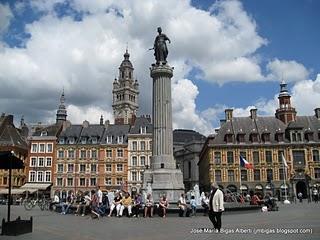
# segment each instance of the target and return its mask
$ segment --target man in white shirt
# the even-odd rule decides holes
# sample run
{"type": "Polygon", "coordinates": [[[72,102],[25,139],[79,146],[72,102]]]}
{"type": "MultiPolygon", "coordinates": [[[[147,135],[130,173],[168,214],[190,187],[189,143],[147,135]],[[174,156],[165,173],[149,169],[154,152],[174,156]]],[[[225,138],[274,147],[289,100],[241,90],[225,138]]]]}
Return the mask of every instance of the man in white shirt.
{"type": "Polygon", "coordinates": [[[188,216],[189,207],[188,206],[186,202],[185,195],[186,194],[182,193],[180,198],[179,199],[178,207],[179,207],[182,212],[180,213],[183,213],[179,216],[188,216]]]}
{"type": "Polygon", "coordinates": [[[100,186],[98,186],[97,190],[97,194],[99,205],[99,207],[102,206],[102,202],[103,196],[102,192],[100,188],[100,186]]]}
{"type": "Polygon", "coordinates": [[[210,194],[209,203],[209,218],[213,225],[216,230],[216,232],[220,232],[221,226],[221,217],[222,213],[224,210],[224,198],[223,193],[219,188],[218,184],[217,183],[213,183],[211,187],[212,187],[211,196],[210,194]]]}
{"type": "Polygon", "coordinates": [[[52,210],[53,210],[52,206],[55,206],[59,204],[60,202],[59,196],[56,194],[55,193],[53,200],[50,204],[49,209],[52,210]]]}

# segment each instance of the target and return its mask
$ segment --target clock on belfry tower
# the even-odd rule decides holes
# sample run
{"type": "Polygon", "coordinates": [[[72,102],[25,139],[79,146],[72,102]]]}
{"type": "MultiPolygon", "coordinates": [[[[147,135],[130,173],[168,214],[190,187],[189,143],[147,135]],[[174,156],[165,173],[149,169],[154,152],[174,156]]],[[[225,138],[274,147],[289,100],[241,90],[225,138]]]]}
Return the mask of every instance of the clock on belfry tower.
{"type": "Polygon", "coordinates": [[[139,107],[138,105],[139,85],[137,79],[134,80],[133,76],[133,72],[134,68],[130,60],[129,59],[130,55],[127,48],[124,55],[124,59],[121,64],[119,68],[119,74],[118,79],[114,79],[113,86],[113,105],[112,103],[114,117],[115,121],[115,124],[133,124],[137,111],[139,107]]]}

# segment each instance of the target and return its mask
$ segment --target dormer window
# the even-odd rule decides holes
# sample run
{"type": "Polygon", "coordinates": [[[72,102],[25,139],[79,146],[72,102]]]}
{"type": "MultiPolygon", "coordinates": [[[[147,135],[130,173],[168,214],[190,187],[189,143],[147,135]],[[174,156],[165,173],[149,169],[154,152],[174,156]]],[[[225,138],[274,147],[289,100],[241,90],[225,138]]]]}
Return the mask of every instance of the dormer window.
{"type": "Polygon", "coordinates": [[[306,129],[305,135],[305,139],[308,141],[313,141],[314,140],[314,136],[313,131],[312,132],[309,128],[307,131],[306,129]]]}
{"type": "Polygon", "coordinates": [[[70,138],[69,139],[69,144],[74,144],[74,142],[75,142],[73,137],[72,137],[70,138]]]}
{"type": "Polygon", "coordinates": [[[47,134],[47,131],[42,131],[41,134],[41,136],[47,136],[48,132],[47,134]]]}
{"type": "Polygon", "coordinates": [[[283,142],[284,140],[283,133],[276,133],[276,135],[275,136],[277,141],[279,142],[283,142]]]}
{"type": "Polygon", "coordinates": [[[245,134],[244,133],[240,133],[237,135],[237,139],[239,143],[244,143],[245,141],[245,134]]]}
{"type": "Polygon", "coordinates": [[[233,135],[231,134],[227,134],[226,133],[225,138],[226,143],[232,143],[233,141],[233,135]]]}
{"type": "Polygon", "coordinates": [[[140,129],[140,134],[146,134],[146,127],[145,126],[141,126],[140,129]]]}
{"type": "Polygon", "coordinates": [[[270,142],[270,133],[263,133],[262,136],[262,140],[265,142],[270,142]]]}
{"type": "Polygon", "coordinates": [[[117,144],[122,144],[123,142],[123,136],[118,136],[117,142],[119,143],[117,144]]]}
{"type": "Polygon", "coordinates": [[[250,138],[251,142],[255,143],[258,142],[258,134],[256,133],[251,133],[250,138]]]}
{"type": "Polygon", "coordinates": [[[84,137],[81,138],[81,143],[84,144],[86,144],[86,138],[84,137]]]}
{"type": "Polygon", "coordinates": [[[302,137],[302,133],[299,131],[292,131],[291,134],[291,141],[294,142],[299,142],[303,141],[302,137]]]}
{"type": "Polygon", "coordinates": [[[107,136],[106,140],[107,142],[107,144],[111,144],[112,142],[112,136],[107,136]]]}
{"type": "Polygon", "coordinates": [[[96,144],[97,142],[97,137],[92,137],[92,144],[96,144]]]}
{"type": "Polygon", "coordinates": [[[59,138],[59,144],[64,144],[65,142],[64,138],[59,138]]]}

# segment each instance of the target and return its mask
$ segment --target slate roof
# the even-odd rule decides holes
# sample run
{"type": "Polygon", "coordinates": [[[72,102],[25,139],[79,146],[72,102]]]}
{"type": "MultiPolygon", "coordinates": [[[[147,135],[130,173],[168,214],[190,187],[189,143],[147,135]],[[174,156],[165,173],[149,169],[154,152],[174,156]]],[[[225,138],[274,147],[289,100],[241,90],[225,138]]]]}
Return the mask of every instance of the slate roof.
{"type": "Polygon", "coordinates": [[[202,141],[204,142],[206,138],[205,136],[193,130],[181,129],[177,129],[173,131],[173,141],[174,145],[179,144],[183,144],[188,143],[194,141],[202,141]]]}
{"type": "Polygon", "coordinates": [[[146,127],[146,133],[148,134],[152,134],[153,130],[153,126],[151,122],[150,121],[150,117],[149,119],[145,117],[141,116],[142,117],[137,117],[134,124],[131,128],[129,134],[140,134],[140,128],[142,127],[146,127]]]}
{"type": "MultiPolygon", "coordinates": [[[[227,134],[232,134],[236,143],[238,134],[244,134],[244,144],[253,144],[250,140],[250,134],[254,133],[259,135],[260,140],[263,133],[270,133],[270,143],[278,143],[276,136],[277,133],[287,133],[284,136],[284,142],[290,142],[289,138],[285,138],[289,136],[289,131],[294,130],[301,130],[305,133],[318,133],[320,130],[320,120],[315,116],[297,116],[296,121],[288,123],[288,125],[285,124],[280,120],[274,117],[266,116],[257,116],[254,120],[250,117],[233,117],[232,120],[224,122],[215,136],[210,138],[209,145],[219,145],[226,144],[226,138],[225,138],[227,134]]],[[[319,134],[314,134],[314,141],[319,141],[319,134]]]]}
{"type": "Polygon", "coordinates": [[[83,126],[81,125],[72,125],[62,131],[59,137],[59,139],[64,139],[66,144],[68,144],[70,139],[73,138],[74,140],[74,144],[76,144],[80,137],[81,131],[83,126]]]}
{"type": "Polygon", "coordinates": [[[96,124],[94,125],[89,125],[88,127],[84,127],[82,130],[81,135],[81,137],[96,137],[101,138],[105,129],[105,127],[104,125],[100,125],[96,124]]]}
{"type": "Polygon", "coordinates": [[[86,144],[107,144],[107,136],[112,136],[112,144],[118,144],[118,138],[119,136],[123,137],[123,144],[127,144],[128,140],[128,134],[130,129],[130,125],[116,125],[112,124],[106,125],[95,124],[89,125],[83,124],[85,125],[71,125],[61,132],[59,139],[64,139],[64,144],[70,144],[70,140],[72,139],[74,140],[73,144],[81,144],[84,137],[86,140],[86,144]],[[93,142],[93,139],[96,139],[96,142],[93,142]]]}
{"type": "Polygon", "coordinates": [[[2,115],[0,118],[0,146],[13,146],[21,148],[27,150],[28,148],[28,144],[26,140],[26,136],[23,136],[20,130],[15,127],[13,123],[13,116],[11,115],[2,115]]]}
{"type": "Polygon", "coordinates": [[[107,142],[107,138],[108,136],[112,136],[112,144],[118,144],[117,139],[122,136],[123,138],[123,142],[124,144],[128,143],[128,134],[130,129],[130,125],[115,125],[111,124],[113,125],[108,125],[105,131],[101,140],[101,144],[108,144],[107,142]]]}
{"type": "Polygon", "coordinates": [[[45,136],[58,136],[58,134],[59,134],[62,127],[60,124],[55,124],[47,126],[46,126],[42,128],[38,128],[32,135],[33,136],[42,136],[45,131],[47,135],[45,136]]]}

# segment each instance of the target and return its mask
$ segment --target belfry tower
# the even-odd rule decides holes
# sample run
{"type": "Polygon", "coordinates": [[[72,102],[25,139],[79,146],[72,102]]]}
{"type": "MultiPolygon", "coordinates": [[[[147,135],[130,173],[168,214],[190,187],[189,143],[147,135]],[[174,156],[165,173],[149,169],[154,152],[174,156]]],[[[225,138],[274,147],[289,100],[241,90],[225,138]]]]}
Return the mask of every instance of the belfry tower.
{"type": "Polygon", "coordinates": [[[287,89],[287,85],[283,80],[280,84],[280,92],[278,97],[279,101],[279,108],[277,109],[275,114],[276,118],[277,118],[286,124],[292,121],[295,121],[296,119],[296,110],[291,105],[291,97],[287,89]]]}
{"type": "Polygon", "coordinates": [[[57,111],[56,116],[56,123],[62,123],[66,121],[67,115],[67,111],[65,105],[65,100],[64,89],[63,91],[60,98],[60,104],[57,111]]]}
{"type": "Polygon", "coordinates": [[[138,104],[139,86],[138,81],[133,79],[133,73],[134,67],[129,59],[130,55],[127,48],[124,55],[124,59],[121,64],[119,68],[119,75],[118,79],[115,79],[113,83],[113,105],[112,103],[114,117],[115,121],[115,124],[133,124],[137,111],[139,107],[138,104]]]}

